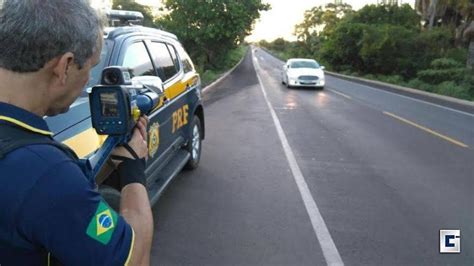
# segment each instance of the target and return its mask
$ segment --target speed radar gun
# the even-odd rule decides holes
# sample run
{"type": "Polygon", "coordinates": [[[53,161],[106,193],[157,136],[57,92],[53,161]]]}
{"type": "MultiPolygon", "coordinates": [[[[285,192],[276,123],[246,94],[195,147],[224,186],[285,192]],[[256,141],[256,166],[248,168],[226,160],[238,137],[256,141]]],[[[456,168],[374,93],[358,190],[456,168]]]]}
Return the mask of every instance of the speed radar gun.
{"type": "Polygon", "coordinates": [[[107,139],[97,152],[88,159],[86,164],[90,171],[90,177],[95,179],[99,172],[110,156],[114,148],[129,141],[137,122],[141,115],[150,113],[159,104],[161,89],[153,86],[132,82],[130,73],[127,68],[112,66],[104,69],[102,73],[101,84],[93,87],[89,94],[92,125],[99,135],[108,135],[107,139]]]}

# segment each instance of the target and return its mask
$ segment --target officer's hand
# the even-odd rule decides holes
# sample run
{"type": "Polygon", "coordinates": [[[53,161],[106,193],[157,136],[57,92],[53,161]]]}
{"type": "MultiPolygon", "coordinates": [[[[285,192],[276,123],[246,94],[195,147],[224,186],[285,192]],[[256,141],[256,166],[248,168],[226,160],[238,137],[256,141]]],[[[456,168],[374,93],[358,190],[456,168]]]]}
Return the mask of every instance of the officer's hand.
{"type": "MultiPolygon", "coordinates": [[[[135,152],[139,158],[146,158],[146,160],[148,156],[147,137],[147,132],[148,116],[141,116],[135,128],[131,139],[128,144],[135,152]]],[[[124,147],[117,147],[112,153],[112,155],[116,155],[125,157],[135,159],[124,147]]]]}

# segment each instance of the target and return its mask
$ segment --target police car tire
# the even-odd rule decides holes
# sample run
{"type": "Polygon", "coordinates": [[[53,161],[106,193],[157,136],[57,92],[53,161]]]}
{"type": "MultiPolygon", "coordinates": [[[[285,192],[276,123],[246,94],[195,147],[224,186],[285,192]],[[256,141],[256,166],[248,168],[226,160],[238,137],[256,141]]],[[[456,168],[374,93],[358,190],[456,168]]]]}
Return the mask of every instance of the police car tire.
{"type": "Polygon", "coordinates": [[[121,193],[116,189],[112,187],[105,185],[101,185],[99,188],[99,192],[111,208],[118,212],[120,211],[120,207],[121,193]]]}
{"type": "Polygon", "coordinates": [[[194,116],[190,128],[190,139],[185,147],[185,148],[191,155],[190,159],[188,161],[184,167],[184,169],[188,170],[192,170],[197,168],[199,164],[201,155],[202,145],[202,133],[201,122],[199,118],[200,117],[194,116]],[[193,158],[193,135],[194,129],[197,125],[199,137],[198,142],[199,140],[199,147],[196,158],[193,158]]]}

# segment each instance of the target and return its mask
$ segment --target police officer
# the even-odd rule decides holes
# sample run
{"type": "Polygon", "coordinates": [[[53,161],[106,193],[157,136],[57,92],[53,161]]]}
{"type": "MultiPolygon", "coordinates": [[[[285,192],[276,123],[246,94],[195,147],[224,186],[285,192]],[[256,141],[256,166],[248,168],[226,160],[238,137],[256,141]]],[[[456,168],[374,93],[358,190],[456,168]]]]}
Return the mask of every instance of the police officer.
{"type": "MultiPolygon", "coordinates": [[[[144,184],[144,162],[135,158],[143,158],[147,155],[146,134],[147,118],[141,118],[129,144],[132,151],[122,148],[115,150],[115,155],[128,158],[117,166],[121,187],[120,215],[113,211],[90,183],[72,156],[60,148],[47,144],[32,144],[18,148],[5,154],[0,159],[0,265],[48,265],[53,259],[64,265],[148,265],[153,229],[153,221],[149,202],[144,184]]],[[[99,62],[103,36],[100,20],[86,0],[0,0],[0,132],[18,132],[9,139],[14,141],[16,136],[25,135],[53,139],[43,117],[64,113],[80,94],[88,81],[91,68],[99,62]]]]}

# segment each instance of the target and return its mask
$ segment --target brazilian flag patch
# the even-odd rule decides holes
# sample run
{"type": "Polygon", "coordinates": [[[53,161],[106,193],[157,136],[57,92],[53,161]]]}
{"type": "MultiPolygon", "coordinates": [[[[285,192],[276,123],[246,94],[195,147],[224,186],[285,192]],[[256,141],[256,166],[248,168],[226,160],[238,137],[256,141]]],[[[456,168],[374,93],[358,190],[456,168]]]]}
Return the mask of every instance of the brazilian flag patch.
{"type": "Polygon", "coordinates": [[[97,209],[88,226],[86,231],[87,235],[105,245],[108,244],[112,237],[117,221],[117,215],[105,202],[101,201],[99,204],[97,209]]]}

